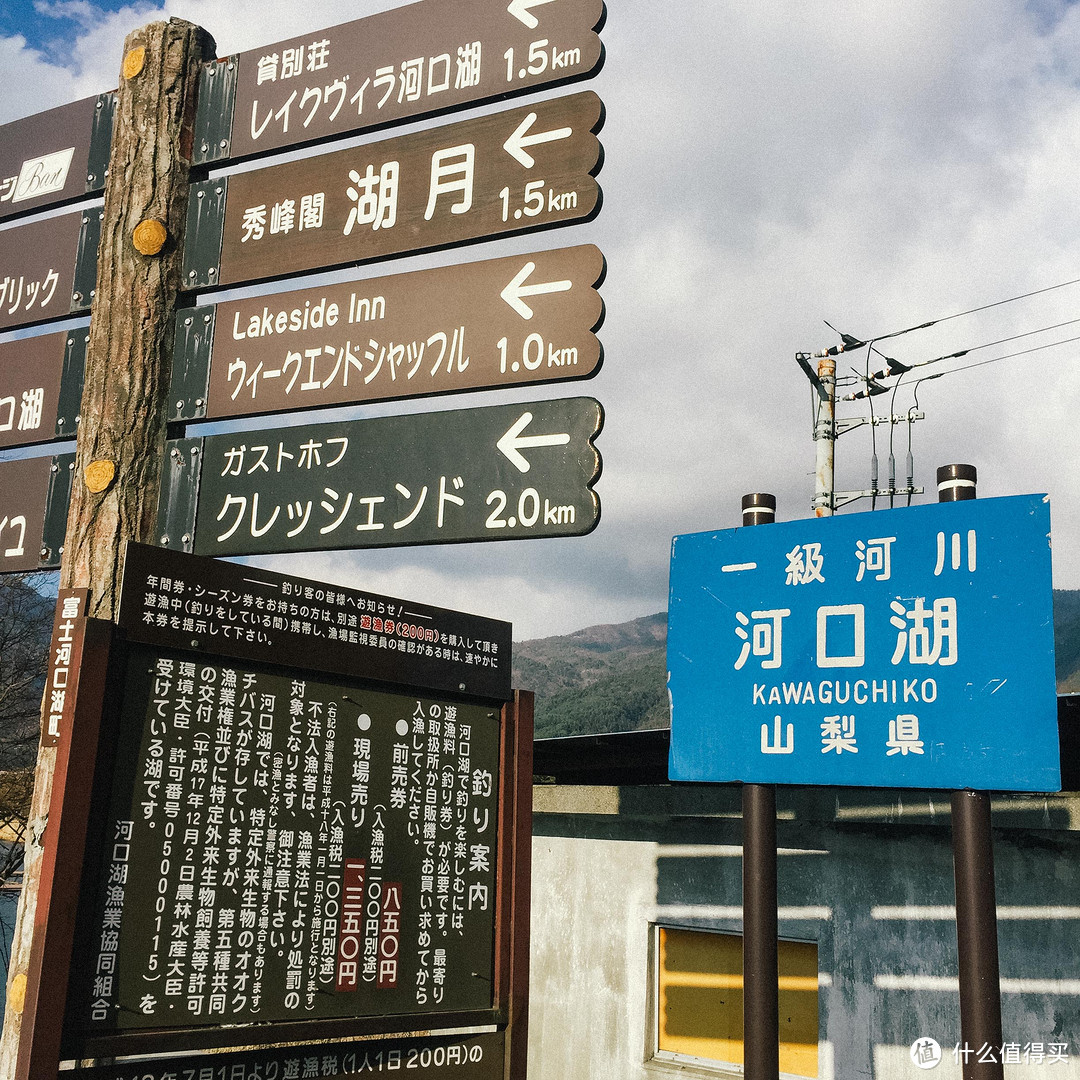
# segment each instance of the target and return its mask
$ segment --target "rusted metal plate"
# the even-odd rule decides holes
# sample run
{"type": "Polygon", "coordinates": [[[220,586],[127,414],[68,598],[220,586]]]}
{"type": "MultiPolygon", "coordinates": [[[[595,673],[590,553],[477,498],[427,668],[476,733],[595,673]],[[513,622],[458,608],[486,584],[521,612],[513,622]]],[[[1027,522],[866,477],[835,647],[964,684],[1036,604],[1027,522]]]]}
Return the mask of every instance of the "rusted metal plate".
{"type": "MultiPolygon", "coordinates": [[[[71,333],[55,333],[0,344],[0,447],[13,447],[52,441],[56,436],[62,372],[69,339],[75,340],[71,333]]],[[[75,331],[81,338],[85,330],[75,331]]]]}
{"type": "MultiPolygon", "coordinates": [[[[595,287],[605,272],[603,254],[594,246],[581,246],[218,304],[214,318],[208,392],[204,409],[174,393],[171,400],[184,404],[183,418],[239,416],[589,377],[596,372],[602,355],[594,330],[602,320],[603,306],[595,287]]],[[[175,364],[184,371],[198,346],[197,331],[207,325],[204,308],[179,313],[175,364]]]]}
{"type": "Polygon", "coordinates": [[[37,114],[0,126],[0,220],[75,200],[103,187],[103,178],[88,182],[90,153],[95,114],[102,109],[101,99],[95,96],[37,114]]]}
{"type": "Polygon", "coordinates": [[[53,459],[48,457],[0,462],[0,572],[24,571],[38,569],[41,564],[42,543],[50,481],[53,471],[53,459]]]}
{"type": "Polygon", "coordinates": [[[204,440],[193,548],[197,554],[230,555],[580,535],[590,532],[599,521],[600,505],[592,486],[600,472],[600,457],[593,442],[603,423],[602,408],[594,398],[576,398],[492,407],[377,418],[211,436],[204,440]]]}
{"type": "Polygon", "coordinates": [[[77,258],[85,214],[73,213],[38,221],[0,231],[0,329],[28,326],[58,319],[89,306],[89,297],[84,303],[72,301],[77,258]]]}
{"type": "Polygon", "coordinates": [[[239,54],[230,157],[244,157],[304,143],[338,137],[589,77],[598,71],[604,54],[596,31],[605,16],[601,0],[451,0],[428,0],[387,11],[319,32],[239,54]]]}
{"type": "MultiPolygon", "coordinates": [[[[220,263],[201,278],[199,267],[186,267],[188,283],[228,284],[264,279],[445,247],[589,219],[599,208],[600,190],[592,174],[600,168],[602,153],[594,133],[602,123],[603,105],[595,94],[587,92],[341,151],[232,176],[228,180],[220,263]]],[[[208,182],[215,191],[224,182],[208,182]]]]}

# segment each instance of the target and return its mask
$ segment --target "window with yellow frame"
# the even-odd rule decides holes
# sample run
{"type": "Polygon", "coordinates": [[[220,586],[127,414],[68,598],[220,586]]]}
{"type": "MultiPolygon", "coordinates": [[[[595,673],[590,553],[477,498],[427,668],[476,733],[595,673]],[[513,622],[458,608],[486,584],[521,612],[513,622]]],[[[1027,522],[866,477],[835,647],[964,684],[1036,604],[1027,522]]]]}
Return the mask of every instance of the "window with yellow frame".
{"type": "MultiPolygon", "coordinates": [[[[676,1060],[689,1058],[730,1066],[743,1064],[742,937],[734,934],[657,926],[656,1057],[676,1060]]],[[[779,941],[780,1073],[813,1078],[818,1075],[818,971],[817,946],[812,942],[779,941]]]]}

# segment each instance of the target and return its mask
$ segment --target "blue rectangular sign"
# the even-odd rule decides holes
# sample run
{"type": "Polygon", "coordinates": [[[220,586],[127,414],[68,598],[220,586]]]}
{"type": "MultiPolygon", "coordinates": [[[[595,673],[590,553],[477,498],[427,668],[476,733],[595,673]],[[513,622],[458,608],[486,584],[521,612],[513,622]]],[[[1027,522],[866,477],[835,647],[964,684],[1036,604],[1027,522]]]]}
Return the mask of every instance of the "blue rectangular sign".
{"type": "Polygon", "coordinates": [[[672,723],[669,775],[672,780],[1031,791],[1061,789],[1053,645],[1049,499],[1044,494],[948,503],[679,536],[672,543],[667,657],[672,723]]]}

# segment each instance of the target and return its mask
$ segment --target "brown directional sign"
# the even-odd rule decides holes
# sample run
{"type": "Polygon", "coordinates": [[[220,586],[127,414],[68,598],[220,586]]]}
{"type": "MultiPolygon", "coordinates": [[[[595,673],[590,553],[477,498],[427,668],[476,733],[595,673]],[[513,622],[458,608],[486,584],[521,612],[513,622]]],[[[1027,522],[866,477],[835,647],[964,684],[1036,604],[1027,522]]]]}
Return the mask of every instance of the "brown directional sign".
{"type": "Polygon", "coordinates": [[[0,572],[22,571],[38,569],[42,562],[41,553],[50,483],[53,472],[53,459],[48,457],[0,462],[0,572]]]}
{"type": "Polygon", "coordinates": [[[592,444],[602,425],[602,406],[592,398],[576,398],[217,435],[199,441],[187,440],[171,448],[164,509],[180,495],[177,474],[189,472],[188,455],[202,459],[194,524],[170,525],[162,530],[177,546],[194,537],[195,553],[230,555],[579,535],[592,531],[599,519],[599,500],[592,487],[600,472],[600,456],[592,444]]]}
{"type": "Polygon", "coordinates": [[[80,394],[87,330],[77,330],[0,343],[0,447],[15,447],[51,441],[57,438],[75,437],[74,416],[62,417],[60,411],[62,381],[71,383],[72,402],[77,409],[80,394]]]}
{"type": "Polygon", "coordinates": [[[84,239],[84,218],[89,225],[99,224],[99,211],[87,214],[75,213],[41,220],[0,231],[0,330],[54,321],[89,307],[92,284],[75,298],[75,288],[77,264],[84,239]]]}
{"type": "Polygon", "coordinates": [[[0,220],[68,202],[103,190],[105,165],[111,134],[113,95],[107,94],[81,100],[0,126],[0,220]]]}
{"type": "Polygon", "coordinates": [[[400,7],[333,28],[240,54],[237,58],[235,109],[231,130],[230,157],[243,157],[308,142],[341,136],[588,77],[599,69],[603,53],[596,30],[605,15],[602,0],[432,0],[400,7]]]}
{"type": "Polygon", "coordinates": [[[603,306],[595,287],[604,274],[604,258],[595,246],[582,246],[247,299],[184,311],[178,315],[172,400],[178,405],[178,418],[237,416],[588,377],[597,372],[602,350],[593,331],[602,320],[603,306]],[[201,357],[201,379],[191,376],[201,357]]]}
{"type": "Polygon", "coordinates": [[[593,132],[602,124],[603,106],[596,94],[585,92],[362,146],[203,183],[192,194],[185,276],[189,288],[253,281],[438,248],[588,219],[599,209],[600,190],[592,175],[601,166],[601,147],[593,132]],[[207,239],[221,221],[219,199],[225,202],[220,249],[207,239]]]}
{"type": "Polygon", "coordinates": [[[210,648],[223,655],[269,663],[288,655],[290,663],[317,671],[352,674],[373,681],[440,692],[467,693],[470,697],[503,702],[511,697],[511,625],[507,622],[249,566],[129,542],[125,559],[124,584],[117,621],[130,640],[173,648],[210,648]]]}

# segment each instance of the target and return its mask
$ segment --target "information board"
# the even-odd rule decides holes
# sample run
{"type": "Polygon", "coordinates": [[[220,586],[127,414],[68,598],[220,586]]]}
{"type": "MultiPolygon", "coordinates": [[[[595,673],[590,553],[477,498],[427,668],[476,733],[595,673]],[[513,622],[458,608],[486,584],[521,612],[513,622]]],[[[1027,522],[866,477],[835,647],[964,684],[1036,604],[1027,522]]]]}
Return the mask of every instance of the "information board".
{"type": "Polygon", "coordinates": [[[235,1052],[136,1060],[129,1059],[78,1070],[78,1080],[298,1080],[319,1077],[326,1080],[383,1073],[422,1077],[426,1080],[504,1080],[505,1031],[474,1034],[430,1035],[407,1038],[351,1040],[306,1045],[295,1045],[235,1052]]]}
{"type": "Polygon", "coordinates": [[[672,544],[668,647],[672,724],[669,776],[676,780],[1034,791],[1058,791],[1060,775],[1053,641],[1049,503],[1044,494],[964,501],[680,536],[672,544]]]}
{"type": "Polygon", "coordinates": [[[139,645],[130,647],[94,903],[77,945],[67,1027],[87,1038],[119,1032],[338,1018],[432,1014],[492,1008],[499,775],[500,714],[490,708],[444,699],[374,691],[354,681],[316,682],[300,672],[139,645]]]}
{"type": "Polygon", "coordinates": [[[126,550],[123,585],[117,621],[130,640],[177,648],[202,648],[240,659],[273,662],[286,655],[293,665],[440,693],[448,691],[499,702],[511,700],[512,624],[503,621],[255,567],[128,542],[126,550]]]}

